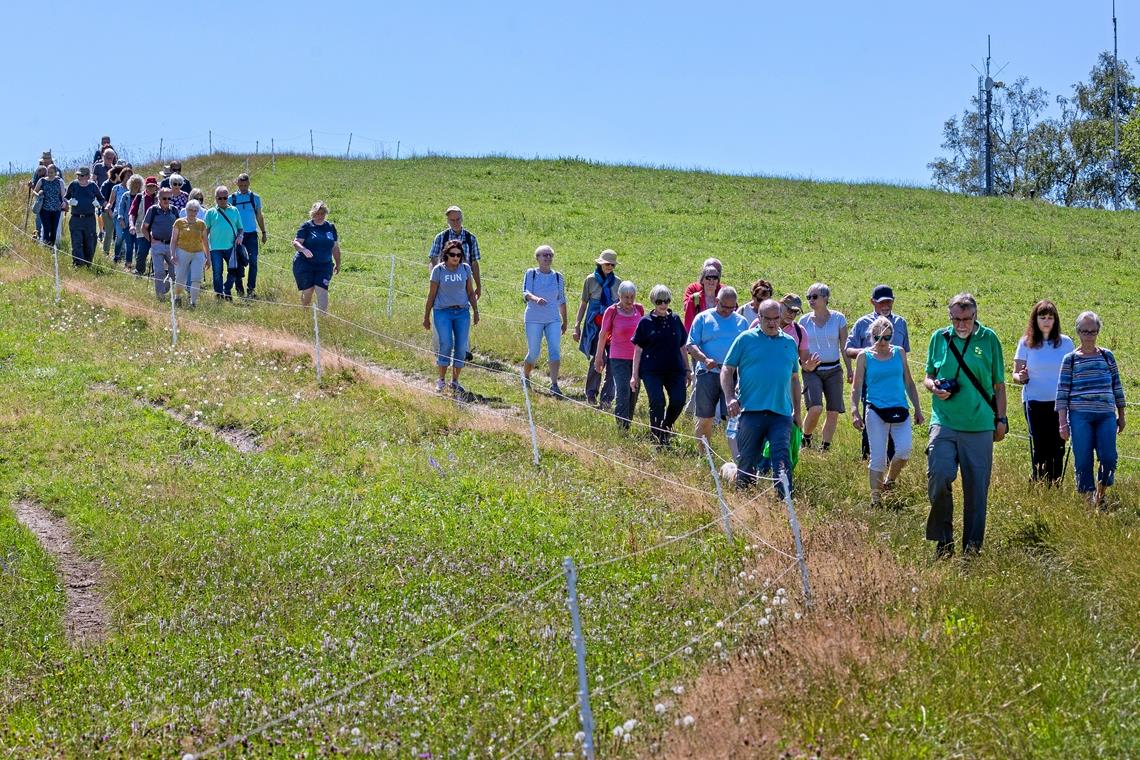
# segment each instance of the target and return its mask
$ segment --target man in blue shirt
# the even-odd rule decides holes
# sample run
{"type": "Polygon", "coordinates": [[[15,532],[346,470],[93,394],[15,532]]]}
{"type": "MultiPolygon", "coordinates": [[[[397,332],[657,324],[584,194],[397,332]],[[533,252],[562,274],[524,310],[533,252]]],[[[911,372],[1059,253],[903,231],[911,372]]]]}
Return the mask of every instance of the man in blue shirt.
{"type": "Polygon", "coordinates": [[[258,268],[259,240],[256,230],[260,230],[260,242],[264,243],[268,237],[262,211],[262,201],[260,196],[250,191],[250,176],[246,173],[241,173],[237,178],[238,191],[230,196],[230,205],[239,211],[244,232],[243,243],[249,260],[246,284],[246,297],[252,299],[256,298],[255,292],[258,268]]]}
{"type": "MultiPolygon", "coordinates": [[[[749,323],[744,317],[736,313],[738,294],[732,286],[723,286],[717,294],[715,308],[700,312],[695,318],[689,330],[687,350],[696,363],[693,405],[695,420],[695,436],[708,438],[711,434],[718,407],[723,403],[724,395],[720,383],[720,368],[737,337],[748,329],[749,323]]],[[[729,443],[735,448],[735,441],[729,443]]]]}
{"type": "Polygon", "coordinates": [[[471,267],[474,281],[475,294],[477,299],[481,297],[481,280],[479,263],[480,251],[475,235],[463,227],[463,217],[461,209],[457,206],[453,205],[446,210],[445,214],[448,224],[448,228],[439,233],[434,239],[429,254],[430,264],[434,266],[439,263],[441,250],[444,243],[452,239],[460,240],[463,246],[464,260],[471,267]]]}
{"type": "MultiPolygon", "coordinates": [[[[781,304],[768,298],[760,304],[758,311],[761,324],[758,329],[750,329],[741,334],[731,346],[720,371],[721,388],[728,402],[729,416],[741,415],[737,436],[739,449],[737,482],[743,486],[751,485],[758,473],[762,474],[774,466],[776,473],[786,472],[790,488],[792,478],[790,453],[792,428],[801,424],[801,389],[799,377],[799,354],[795,340],[780,328],[781,304]],[[770,464],[762,461],[765,442],[770,447],[770,464]],[[739,398],[736,392],[739,377],[739,398]]],[[[784,495],[783,486],[778,485],[779,492],[784,495]]]]}

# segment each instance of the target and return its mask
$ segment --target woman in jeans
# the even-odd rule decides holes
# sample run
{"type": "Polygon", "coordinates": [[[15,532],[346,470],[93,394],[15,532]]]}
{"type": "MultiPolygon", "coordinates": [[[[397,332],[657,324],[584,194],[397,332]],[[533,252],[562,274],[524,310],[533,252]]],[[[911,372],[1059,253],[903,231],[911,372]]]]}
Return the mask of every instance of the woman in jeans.
{"type": "Polygon", "coordinates": [[[524,321],[528,350],[524,363],[524,375],[528,382],[539,356],[544,335],[547,345],[552,394],[557,397],[563,395],[558,383],[561,356],[560,349],[560,340],[567,328],[567,310],[564,279],[561,273],[552,269],[554,252],[551,246],[543,245],[536,248],[535,255],[538,266],[527,270],[524,274],[522,290],[525,303],[524,321]]]}
{"type": "Polygon", "coordinates": [[[129,272],[133,270],[133,263],[138,239],[136,234],[131,231],[133,227],[130,220],[130,210],[135,200],[143,193],[144,181],[142,176],[134,173],[128,178],[127,187],[127,192],[120,194],[115,210],[114,217],[117,227],[117,245],[120,238],[123,242],[123,257],[124,269],[129,272]]]}
{"type": "Polygon", "coordinates": [[[425,305],[423,325],[426,330],[432,329],[433,321],[439,345],[437,357],[438,378],[436,386],[437,392],[443,392],[446,386],[445,381],[448,365],[452,368],[451,392],[458,398],[466,398],[467,392],[459,383],[460,372],[464,365],[471,325],[479,323],[479,313],[475,294],[471,267],[463,261],[464,254],[462,242],[457,239],[446,242],[441,251],[441,261],[431,270],[429,290],[425,305]]]}
{"type": "Polygon", "coordinates": [[[912,449],[912,424],[922,424],[924,419],[916,386],[912,378],[904,349],[891,344],[893,325],[888,318],[880,316],[871,325],[872,346],[862,351],[857,357],[851,394],[852,422],[857,430],[867,430],[870,447],[869,479],[872,507],[881,504],[881,491],[890,489],[908,460],[912,449]],[[866,418],[860,415],[858,403],[863,396],[863,384],[866,384],[866,418]],[[888,465],[887,448],[888,437],[894,440],[895,452],[888,465]],[[913,409],[913,421],[907,406],[908,397],[913,409]]]}
{"type": "Polygon", "coordinates": [[[60,218],[65,204],[64,197],[65,187],[62,179],[58,174],[58,170],[53,164],[46,167],[45,176],[37,180],[33,193],[41,200],[38,217],[41,229],[40,238],[45,245],[52,246],[56,244],[60,218]]]}
{"type": "Polygon", "coordinates": [[[1075,349],[1073,340],[1060,332],[1060,319],[1055,304],[1048,300],[1040,300],[1032,309],[1026,329],[1016,348],[1013,377],[1014,382],[1024,386],[1021,395],[1029,433],[1032,468],[1031,479],[1051,485],[1058,484],[1063,476],[1065,445],[1059,434],[1059,418],[1056,410],[1057,380],[1064,357],[1075,349]]]}
{"type": "Polygon", "coordinates": [[[605,354],[606,347],[598,342],[601,320],[603,312],[617,300],[616,289],[619,283],[616,276],[617,252],[606,248],[595,261],[595,271],[583,281],[583,289],[572,339],[579,343],[579,349],[588,359],[585,393],[587,404],[608,408],[614,397],[614,382],[612,376],[598,374],[595,369],[597,353],[605,354]]]}
{"type": "Polygon", "coordinates": [[[1107,487],[1113,484],[1117,461],[1116,435],[1125,429],[1125,398],[1116,361],[1111,351],[1095,345],[1103,323],[1095,312],[1085,311],[1077,318],[1076,325],[1080,345],[1063,359],[1057,385],[1056,409],[1059,417],[1059,432],[1062,439],[1071,441],[1078,492],[1084,495],[1093,507],[1103,507],[1107,487]],[[1093,452],[1100,461],[1095,486],[1093,479],[1093,452]]]}
{"type": "Polygon", "coordinates": [[[181,305],[181,291],[189,291],[189,308],[196,308],[204,272],[210,265],[207,259],[209,244],[206,225],[199,217],[201,210],[200,201],[191,199],[185,208],[186,216],[174,222],[171,243],[171,250],[176,276],[176,304],[181,305]]]}
{"type": "Polygon", "coordinates": [[[804,422],[802,449],[810,448],[813,434],[826,405],[826,417],[821,433],[821,451],[828,452],[837,424],[839,415],[845,411],[843,402],[844,368],[840,362],[846,366],[846,377],[850,383],[853,377],[850,359],[843,350],[848,336],[847,320],[843,314],[829,308],[830,289],[825,283],[815,283],[808,289],[807,298],[812,312],[800,318],[799,323],[807,335],[809,353],[819,357],[820,362],[814,370],[803,374],[805,404],[807,412],[804,422]]]}
{"type": "Polygon", "coordinates": [[[639,321],[632,342],[635,346],[630,383],[630,389],[635,391],[640,381],[644,382],[650,406],[650,421],[652,434],[659,446],[668,446],[673,436],[672,427],[684,408],[686,397],[686,388],[693,376],[684,349],[687,335],[681,320],[670,309],[671,293],[668,287],[658,284],[650,292],[650,299],[654,306],[653,310],[639,321]]]}
{"type": "MultiPolygon", "coordinates": [[[[612,305],[603,313],[599,345],[609,347],[609,372],[614,376],[615,392],[615,415],[619,428],[629,430],[638,394],[637,384],[630,384],[633,376],[633,359],[636,349],[632,341],[638,325],[645,312],[644,307],[635,302],[637,289],[634,283],[627,280],[618,286],[618,303],[612,305]]],[[[595,358],[595,373],[603,374],[605,355],[600,351],[595,358]]]]}

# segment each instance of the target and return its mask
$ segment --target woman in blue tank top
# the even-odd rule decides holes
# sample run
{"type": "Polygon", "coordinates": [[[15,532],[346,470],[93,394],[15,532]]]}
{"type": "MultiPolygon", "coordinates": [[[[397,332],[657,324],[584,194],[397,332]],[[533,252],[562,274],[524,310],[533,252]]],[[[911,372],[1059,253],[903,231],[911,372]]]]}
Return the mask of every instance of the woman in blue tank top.
{"type": "Polygon", "coordinates": [[[870,446],[869,480],[872,506],[880,505],[882,491],[890,489],[908,460],[912,449],[912,421],[907,403],[908,397],[914,410],[913,424],[922,424],[924,420],[916,387],[910,372],[905,350],[891,344],[893,325],[887,317],[879,317],[872,323],[870,332],[872,345],[858,355],[853,381],[851,401],[853,426],[859,430],[866,429],[870,446]],[[865,382],[866,386],[866,418],[860,415],[859,404],[865,382]],[[887,458],[887,438],[894,439],[895,457],[888,463],[887,458]]]}

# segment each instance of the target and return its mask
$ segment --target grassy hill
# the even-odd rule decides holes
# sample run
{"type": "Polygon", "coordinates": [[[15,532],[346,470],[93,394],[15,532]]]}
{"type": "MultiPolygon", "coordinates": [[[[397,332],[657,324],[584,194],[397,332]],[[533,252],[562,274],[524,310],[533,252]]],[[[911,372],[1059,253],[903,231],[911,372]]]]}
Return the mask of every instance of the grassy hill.
{"type": "MultiPolygon", "coordinates": [[[[820,184],[554,161],[435,159],[372,162],[280,157],[273,173],[262,157],[250,161],[273,239],[262,259],[263,297],[293,304],[289,240],[317,197],[329,203],[346,254],[321,331],[324,348],[376,368],[360,374],[328,368],[318,389],[309,363],[283,342],[311,340],[312,315],[284,304],[205,304],[173,351],[149,286],[122,275],[64,272],[73,284],[61,307],[51,305],[50,281],[12,255],[0,261],[6,452],[0,459],[0,499],[36,501],[69,520],[82,552],[103,562],[112,624],[106,644],[76,650],[63,638],[53,567],[11,515],[0,510],[5,570],[0,748],[38,755],[158,755],[200,750],[389,666],[400,666],[252,740],[255,755],[323,751],[503,755],[573,701],[574,673],[560,582],[422,659],[400,664],[409,655],[556,573],[562,555],[588,562],[635,551],[700,527],[717,516],[706,464],[689,441],[668,455],[614,432],[612,421],[571,403],[534,399],[542,434],[542,466],[530,465],[520,391],[509,373],[522,357],[520,278],[539,242],[553,245],[571,297],[602,247],[619,251],[619,273],[646,291],[658,281],[680,291],[710,254],[725,262],[725,281],[743,289],[761,275],[792,293],[820,280],[832,286],[832,307],[859,316],[874,283],[893,283],[921,360],[927,334],[945,323],[945,301],[961,289],[978,295],[981,320],[1001,334],[1009,357],[1035,299],[1055,299],[1066,326],[1085,307],[1106,319],[1102,342],[1118,353],[1130,398],[1138,398],[1137,225],[1135,216],[871,185],[820,184]],[[460,204],[483,249],[484,321],[474,332],[479,361],[506,372],[469,371],[466,384],[492,402],[467,410],[429,397],[422,313],[427,247],[450,203],[460,204]],[[255,431],[265,452],[242,455],[153,407],[197,412],[211,427],[255,431]],[[393,317],[385,315],[392,254],[397,255],[393,317]]],[[[759,606],[714,627],[787,563],[757,539],[791,550],[779,503],[731,495],[740,523],[735,545],[713,531],[583,574],[591,674],[613,684],[708,628],[715,634],[640,674],[595,703],[607,753],[684,755],[1031,756],[1125,756],[1140,753],[1137,641],[1140,606],[1138,459],[1123,460],[1113,513],[1091,516],[1071,491],[1031,490],[1026,443],[1014,437],[999,446],[985,556],[972,564],[928,565],[922,452],[905,473],[896,509],[869,513],[855,433],[845,421],[831,455],[807,454],[796,474],[817,605],[802,619],[761,627],[759,606]],[[610,729],[632,716],[643,723],[628,743],[613,738],[610,729]],[[691,729],[672,725],[684,713],[698,719],[691,729]]],[[[184,163],[196,186],[229,180],[245,166],[242,156],[210,156],[184,163]]],[[[574,750],[574,714],[541,736],[524,757],[574,750]]],[[[51,260],[1,222],[8,247],[42,266],[51,260]]],[[[580,389],[585,364],[565,340],[567,388],[580,389]]],[[[1140,458],[1135,423],[1121,437],[1121,452],[1140,458]]],[[[22,200],[14,189],[2,212],[18,222],[22,200]]],[[[1026,432],[1011,389],[1013,433],[1026,432]]]]}

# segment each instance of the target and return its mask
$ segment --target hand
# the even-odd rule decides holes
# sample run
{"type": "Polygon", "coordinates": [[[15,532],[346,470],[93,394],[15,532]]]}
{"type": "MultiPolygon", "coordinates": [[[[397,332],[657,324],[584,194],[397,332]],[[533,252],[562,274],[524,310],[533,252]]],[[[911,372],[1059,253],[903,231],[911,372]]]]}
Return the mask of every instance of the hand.
{"type": "Polygon", "coordinates": [[[1059,427],[1059,435],[1062,440],[1068,441],[1070,438],[1070,428],[1068,424],[1062,423],[1059,427]]]}
{"type": "Polygon", "coordinates": [[[572,336],[574,341],[581,341],[581,330],[580,326],[576,326],[573,331],[572,336]]]}
{"type": "Polygon", "coordinates": [[[688,371],[686,375],[686,386],[691,386],[693,381],[694,375],[692,371],[688,371]]]}
{"type": "Polygon", "coordinates": [[[813,354],[801,364],[806,371],[814,371],[821,362],[821,360],[818,354],[813,354]]]}
{"type": "Polygon", "coordinates": [[[1122,416],[1118,416],[1117,421],[1117,432],[1118,434],[1123,432],[1125,428],[1125,418],[1122,416]]]}
{"type": "Polygon", "coordinates": [[[940,388],[934,385],[931,389],[931,393],[938,398],[942,400],[947,400],[951,395],[949,391],[940,388]]]}
{"type": "MultiPolygon", "coordinates": [[[[632,392],[637,392],[639,384],[639,379],[637,375],[632,375],[630,382],[630,387],[632,392]]],[[[601,369],[598,368],[600,373],[601,369]]]]}
{"type": "Polygon", "coordinates": [[[1002,441],[1008,432],[1008,423],[997,422],[994,429],[993,440],[996,442],[1002,441]]]}
{"type": "MultiPolygon", "coordinates": [[[[864,423],[860,415],[857,411],[852,411],[852,421],[853,427],[857,430],[862,431],[864,428],[864,423]]],[[[916,416],[916,422],[917,420],[917,414],[916,416]]]]}
{"type": "Polygon", "coordinates": [[[1023,369],[1014,373],[1014,379],[1020,384],[1027,384],[1029,376],[1028,369],[1024,367],[1023,369]]]}
{"type": "Polygon", "coordinates": [[[473,324],[478,326],[480,318],[478,309],[473,310],[473,324]]]}
{"type": "Polygon", "coordinates": [[[474,292],[476,300],[481,299],[481,284],[475,286],[474,292]]]}
{"type": "Polygon", "coordinates": [[[334,267],[333,271],[334,275],[339,273],[339,264],[335,262],[334,263],[334,267]]]}
{"type": "Polygon", "coordinates": [[[741,412],[741,406],[738,399],[735,398],[729,401],[726,408],[729,416],[732,417],[738,416],[741,412]]]}
{"type": "Polygon", "coordinates": [[[717,363],[712,357],[707,357],[704,359],[704,363],[707,369],[711,370],[716,368],[717,363]]]}
{"type": "Polygon", "coordinates": [[[544,298],[531,295],[531,301],[537,305],[542,306],[547,304],[547,300],[544,298]]]}
{"type": "Polygon", "coordinates": [[[430,332],[431,327],[430,316],[425,316],[422,323],[425,330],[429,330],[430,332]]]}
{"type": "Polygon", "coordinates": [[[129,234],[132,235],[137,235],[136,229],[133,225],[129,227],[129,234]]]}
{"type": "Polygon", "coordinates": [[[914,425],[922,425],[925,421],[925,417],[920,409],[916,408],[914,415],[914,425]]]}
{"type": "Polygon", "coordinates": [[[564,321],[561,325],[561,334],[564,335],[566,334],[568,326],[564,321]]]}
{"type": "Polygon", "coordinates": [[[853,384],[854,372],[849,368],[846,373],[846,381],[849,385],[853,384]]]}
{"type": "Polygon", "coordinates": [[[311,251],[306,248],[302,248],[302,255],[306,258],[313,258],[313,254],[311,251]]]}
{"type": "Polygon", "coordinates": [[[263,244],[267,242],[267,233],[263,232],[261,234],[261,243],[263,244]]]}

